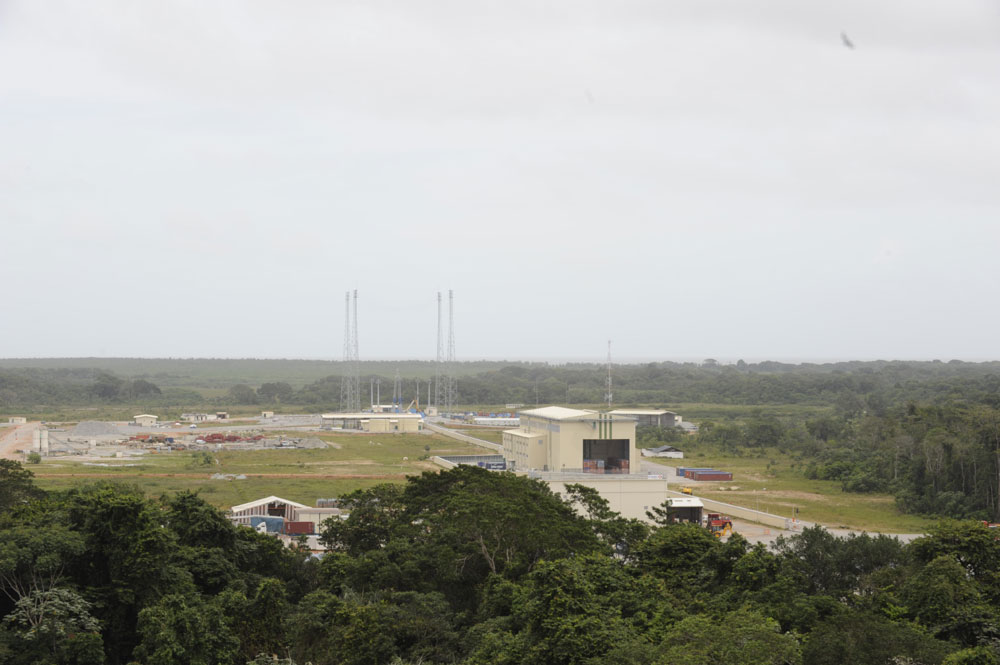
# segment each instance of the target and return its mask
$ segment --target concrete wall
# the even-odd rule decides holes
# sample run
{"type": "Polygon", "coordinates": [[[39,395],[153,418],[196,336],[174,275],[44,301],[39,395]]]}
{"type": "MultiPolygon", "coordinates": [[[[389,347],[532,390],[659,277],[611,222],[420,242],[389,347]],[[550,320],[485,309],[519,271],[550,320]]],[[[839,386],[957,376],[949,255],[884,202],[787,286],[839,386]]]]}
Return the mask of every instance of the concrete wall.
{"type": "Polygon", "coordinates": [[[443,458],[439,456],[432,456],[428,459],[432,462],[445,469],[451,469],[455,468],[459,465],[443,458]]]}

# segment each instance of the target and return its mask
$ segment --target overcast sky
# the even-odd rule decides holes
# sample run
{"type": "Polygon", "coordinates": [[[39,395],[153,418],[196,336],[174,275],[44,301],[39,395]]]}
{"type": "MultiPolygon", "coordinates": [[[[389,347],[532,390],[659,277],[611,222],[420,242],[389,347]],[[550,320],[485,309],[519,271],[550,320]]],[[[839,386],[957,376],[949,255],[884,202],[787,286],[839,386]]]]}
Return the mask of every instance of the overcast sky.
{"type": "Polygon", "coordinates": [[[619,359],[1000,358],[1000,7],[992,0],[759,0],[564,0],[331,0],[267,1],[0,0],[0,356],[127,356],[340,357],[344,290],[358,288],[361,358],[429,358],[435,353],[436,291],[454,289],[458,358],[603,358],[609,338],[619,359]]]}

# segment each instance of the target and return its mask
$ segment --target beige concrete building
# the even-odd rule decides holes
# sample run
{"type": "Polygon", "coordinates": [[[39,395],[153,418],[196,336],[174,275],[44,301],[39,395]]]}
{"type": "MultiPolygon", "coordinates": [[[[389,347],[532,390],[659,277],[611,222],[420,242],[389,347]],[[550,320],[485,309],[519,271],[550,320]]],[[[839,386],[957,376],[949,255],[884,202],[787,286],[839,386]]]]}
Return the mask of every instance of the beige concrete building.
{"type": "Polygon", "coordinates": [[[625,517],[650,522],[645,512],[662,504],[670,497],[666,478],[643,477],[639,478],[608,475],[602,476],[588,476],[584,479],[544,480],[553,492],[564,498],[568,497],[566,490],[566,484],[580,484],[597,490],[601,497],[608,501],[610,509],[625,517]]]}
{"type": "Polygon", "coordinates": [[[423,418],[419,414],[401,413],[374,413],[362,412],[360,413],[338,413],[322,414],[322,427],[328,429],[337,429],[358,430],[373,433],[409,433],[418,432],[423,429],[423,418]]]}
{"type": "Polygon", "coordinates": [[[600,474],[640,474],[640,455],[635,446],[636,421],[630,418],[594,411],[551,406],[520,411],[520,428],[503,432],[503,448],[505,461],[510,469],[521,471],[533,469],[541,471],[554,472],[600,474]]]}
{"type": "Polygon", "coordinates": [[[134,424],[143,427],[154,427],[157,425],[158,417],[154,415],[146,414],[142,414],[134,416],[134,424]]]}
{"type": "Polygon", "coordinates": [[[11,416],[13,417],[9,417],[9,424],[13,424],[18,425],[27,423],[27,417],[15,417],[11,416]]]}
{"type": "Polygon", "coordinates": [[[681,420],[676,413],[665,410],[643,409],[617,409],[609,412],[610,414],[633,418],[637,421],[637,426],[672,427],[678,424],[681,420]]]}

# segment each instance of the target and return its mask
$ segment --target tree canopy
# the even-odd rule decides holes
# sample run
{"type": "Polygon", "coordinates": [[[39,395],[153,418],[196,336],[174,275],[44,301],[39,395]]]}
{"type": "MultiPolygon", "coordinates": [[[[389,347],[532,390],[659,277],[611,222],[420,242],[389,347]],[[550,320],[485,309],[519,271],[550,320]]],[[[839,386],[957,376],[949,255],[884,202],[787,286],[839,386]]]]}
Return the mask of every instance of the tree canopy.
{"type": "Polygon", "coordinates": [[[696,525],[663,522],[652,526],[621,518],[586,486],[570,486],[564,499],[537,480],[470,467],[412,477],[404,485],[380,485],[341,497],[349,516],[325,523],[323,538],[331,549],[319,560],[303,549],[233,523],[194,493],[152,498],[127,485],[100,483],[64,492],[42,493],[14,462],[0,485],[15,500],[0,518],[0,665],[246,664],[272,662],[324,665],[439,663],[542,665],[652,664],[819,665],[827,663],[995,663],[1000,642],[1000,539],[978,521],[945,521],[908,546],[886,536],[836,537],[818,527],[779,540],[772,549],[737,536],[724,543],[696,525]]]}

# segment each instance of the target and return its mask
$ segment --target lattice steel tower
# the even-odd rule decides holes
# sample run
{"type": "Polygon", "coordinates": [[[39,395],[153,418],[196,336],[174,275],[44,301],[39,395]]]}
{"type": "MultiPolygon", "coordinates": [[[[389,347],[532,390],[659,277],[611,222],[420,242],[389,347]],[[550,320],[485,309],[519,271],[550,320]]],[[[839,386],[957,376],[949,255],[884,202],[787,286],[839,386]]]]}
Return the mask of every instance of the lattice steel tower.
{"type": "Polygon", "coordinates": [[[399,369],[397,369],[394,380],[393,393],[393,408],[395,412],[400,412],[402,409],[403,394],[402,393],[402,381],[399,369]]]}
{"type": "Polygon", "coordinates": [[[611,347],[611,340],[608,340],[607,367],[606,390],[605,398],[609,409],[611,408],[613,396],[612,387],[612,370],[611,347]]]}
{"type": "Polygon", "coordinates": [[[353,291],[353,305],[350,291],[345,293],[345,323],[343,357],[343,369],[341,391],[341,412],[354,413],[360,412],[360,367],[358,343],[357,312],[357,290],[353,291]]]}
{"type": "Polygon", "coordinates": [[[440,413],[446,402],[446,396],[447,390],[445,385],[446,375],[444,364],[444,342],[442,322],[442,295],[439,291],[437,294],[437,345],[435,365],[434,398],[434,405],[440,413]]]}

